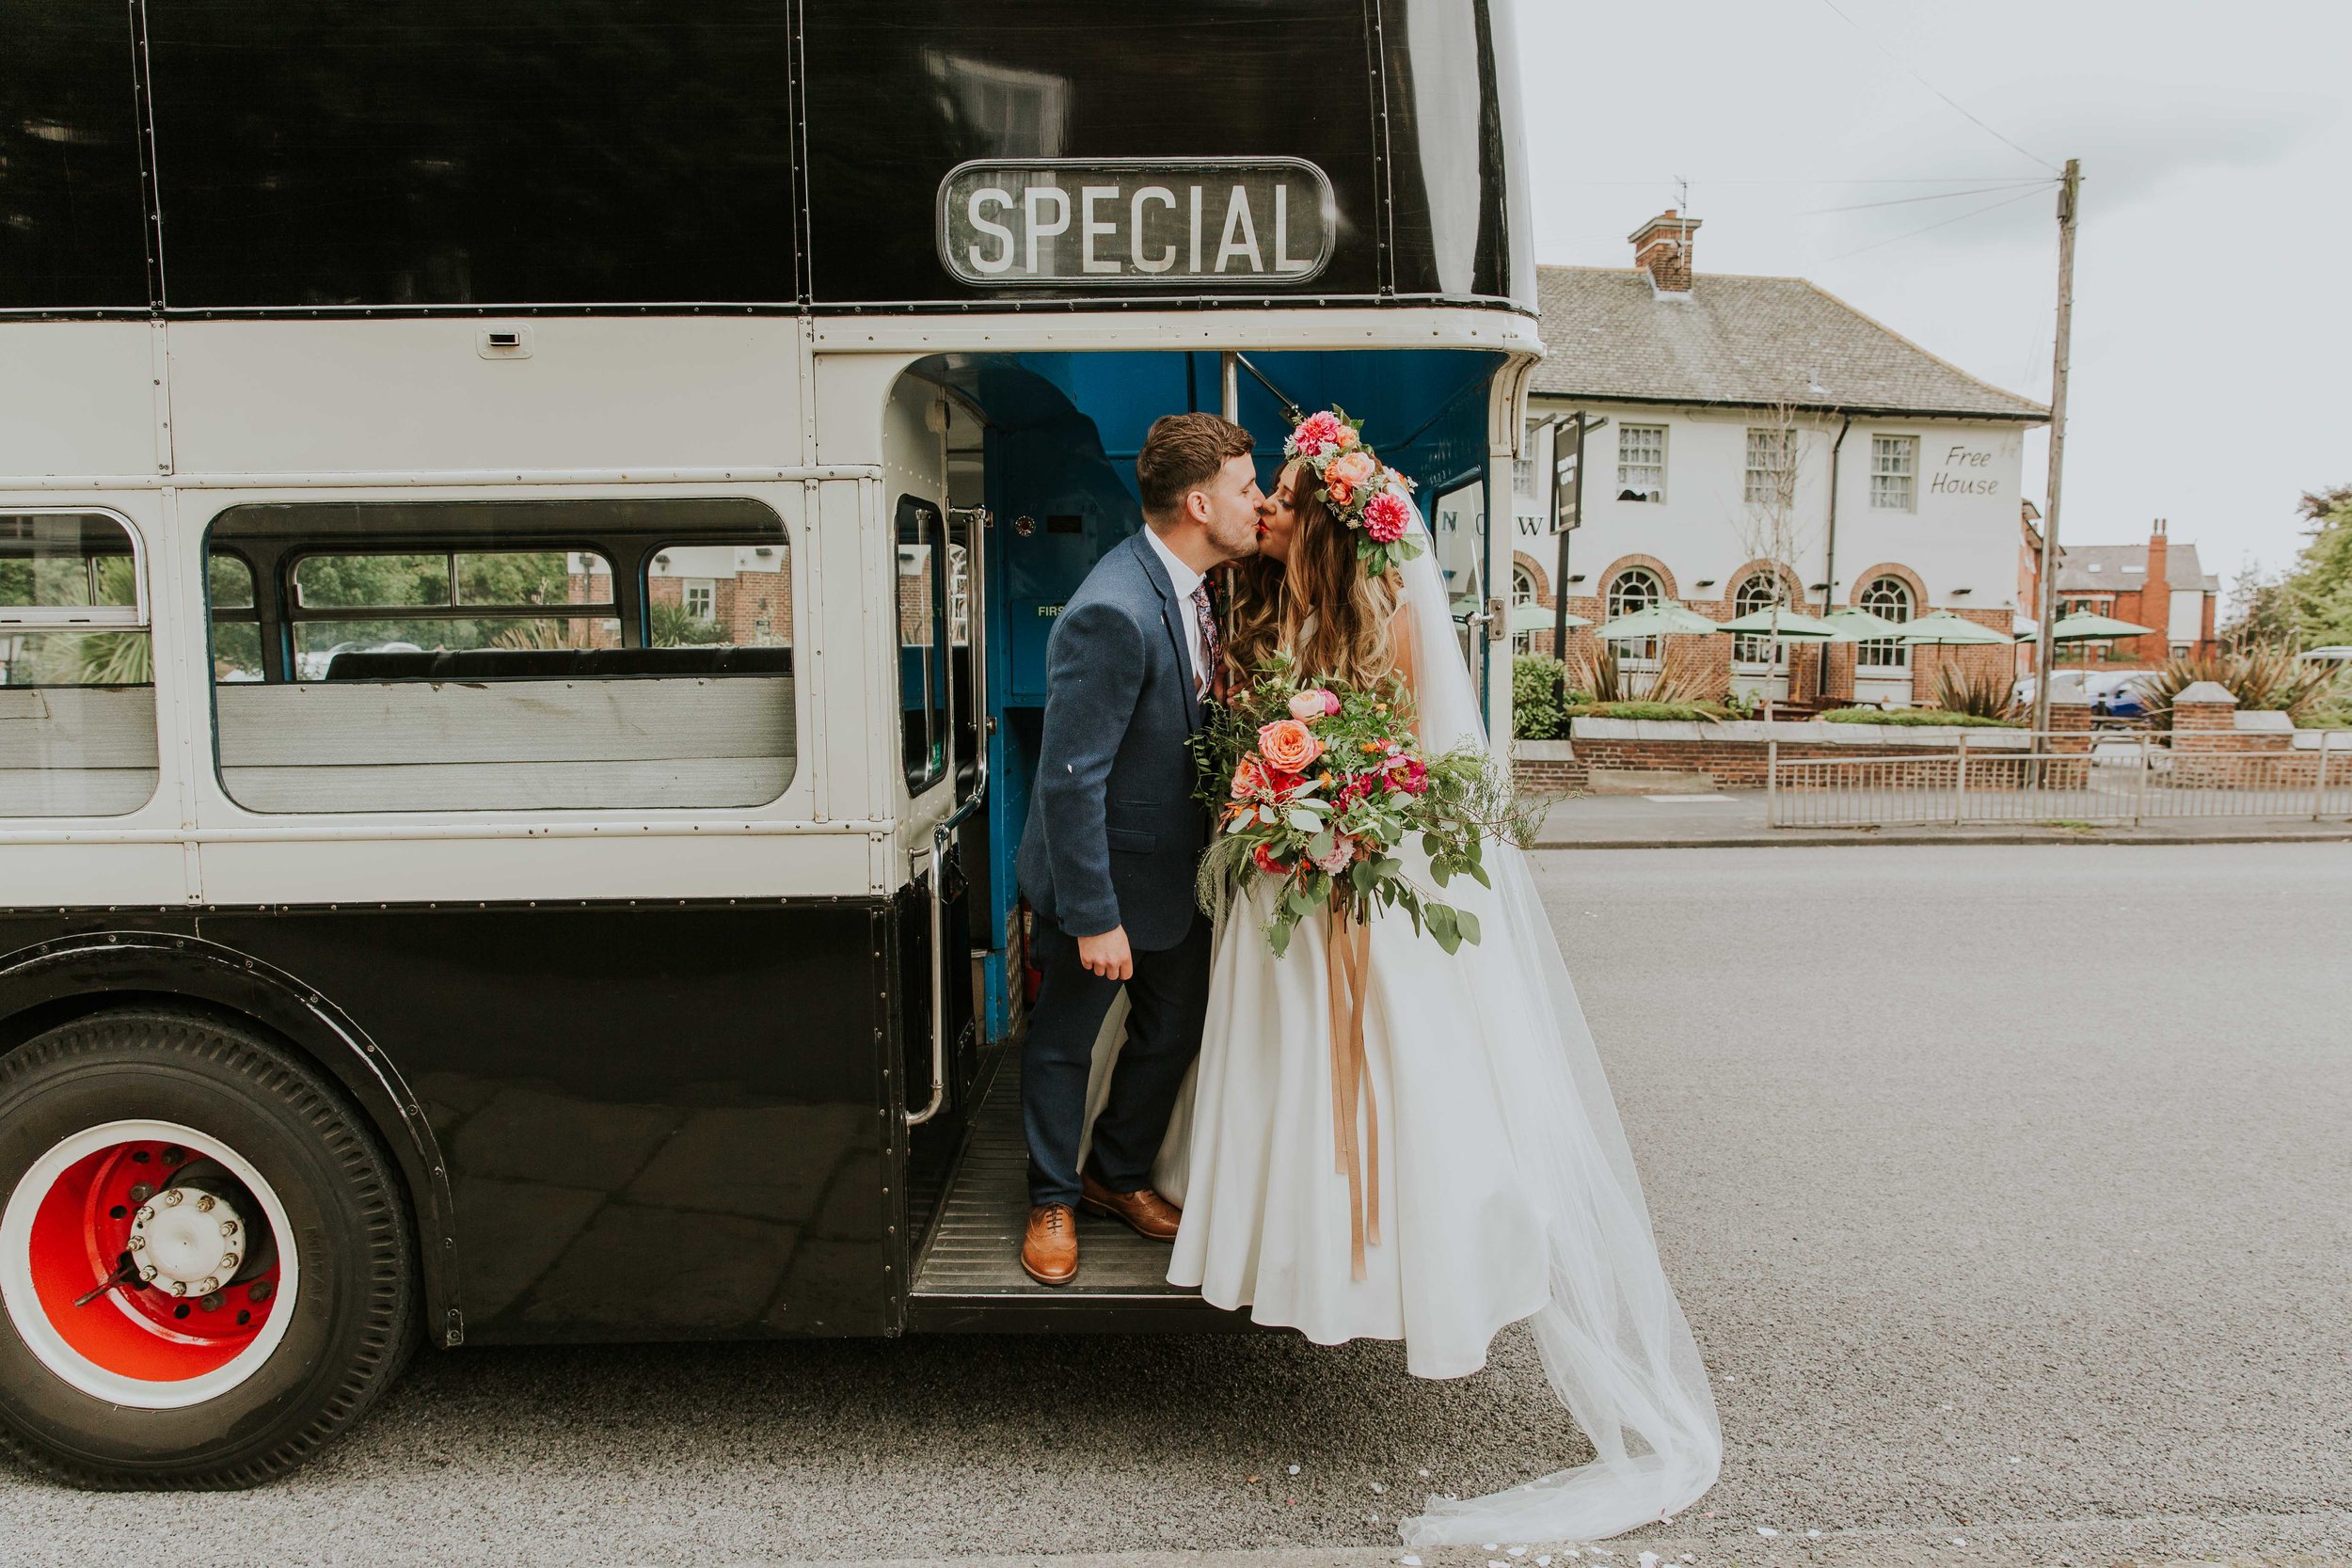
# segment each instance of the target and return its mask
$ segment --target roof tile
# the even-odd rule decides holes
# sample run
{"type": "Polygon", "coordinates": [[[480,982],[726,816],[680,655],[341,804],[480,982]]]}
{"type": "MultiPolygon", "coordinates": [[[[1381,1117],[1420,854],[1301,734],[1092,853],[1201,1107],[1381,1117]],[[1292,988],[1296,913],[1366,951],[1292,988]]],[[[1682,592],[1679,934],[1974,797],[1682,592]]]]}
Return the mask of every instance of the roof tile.
{"type": "Polygon", "coordinates": [[[1534,392],[1580,398],[1845,409],[2042,421],[2047,408],[1970,376],[1804,279],[1698,274],[1688,296],[1661,296],[1639,269],[1545,266],[1537,269],[1542,334],[1549,351],[1530,383],[1534,392]]]}

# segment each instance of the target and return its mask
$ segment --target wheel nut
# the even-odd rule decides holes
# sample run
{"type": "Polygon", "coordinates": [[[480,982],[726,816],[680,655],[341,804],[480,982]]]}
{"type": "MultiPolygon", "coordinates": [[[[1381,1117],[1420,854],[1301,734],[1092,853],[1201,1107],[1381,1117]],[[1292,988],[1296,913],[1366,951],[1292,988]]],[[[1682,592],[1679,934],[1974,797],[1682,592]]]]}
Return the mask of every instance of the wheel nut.
{"type": "Polygon", "coordinates": [[[156,1280],[160,1272],[156,1265],[150,1264],[143,1267],[141,1271],[141,1280],[151,1283],[156,1280]]]}
{"type": "Polygon", "coordinates": [[[258,1306],[269,1300],[275,1289],[270,1281],[264,1280],[254,1283],[248,1290],[248,1299],[258,1306]]]}
{"type": "Polygon", "coordinates": [[[175,1165],[183,1162],[186,1157],[184,1151],[175,1146],[165,1148],[160,1154],[164,1164],[175,1165]]]}
{"type": "Polygon", "coordinates": [[[225,1253],[219,1262],[217,1273],[232,1275],[242,1259],[236,1253],[225,1253]]]}
{"type": "Polygon", "coordinates": [[[184,1297],[187,1293],[187,1288],[183,1281],[172,1280],[168,1287],[170,1293],[176,1297],[184,1297]]]}
{"type": "Polygon", "coordinates": [[[130,1190],[129,1195],[133,1201],[143,1204],[152,1197],[154,1190],[151,1184],[142,1182],[134,1184],[130,1190]]]}
{"type": "Polygon", "coordinates": [[[221,1234],[225,1237],[234,1237],[238,1232],[240,1227],[236,1220],[223,1220],[220,1227],[221,1234]]]}
{"type": "Polygon", "coordinates": [[[134,1233],[128,1240],[127,1249],[134,1252],[144,1250],[147,1244],[147,1239],[142,1235],[134,1233]]]}
{"type": "Polygon", "coordinates": [[[199,1195],[196,1202],[196,1208],[199,1212],[209,1212],[216,1206],[216,1198],[209,1194],[199,1195]]]}
{"type": "Polygon", "coordinates": [[[151,1222],[154,1216],[154,1211],[151,1205],[143,1204],[136,1213],[135,1220],[141,1224],[151,1222]]]}
{"type": "Polygon", "coordinates": [[[201,1295],[210,1295],[217,1291],[219,1282],[215,1277],[208,1276],[195,1287],[195,1293],[201,1295]]]}
{"type": "Polygon", "coordinates": [[[185,1195],[183,1190],[175,1187],[165,1192],[160,1199],[165,1208],[175,1207],[183,1201],[185,1195]]]}
{"type": "Polygon", "coordinates": [[[199,1304],[200,1309],[207,1312],[217,1311],[223,1305],[223,1298],[217,1291],[206,1295],[199,1304]]]}

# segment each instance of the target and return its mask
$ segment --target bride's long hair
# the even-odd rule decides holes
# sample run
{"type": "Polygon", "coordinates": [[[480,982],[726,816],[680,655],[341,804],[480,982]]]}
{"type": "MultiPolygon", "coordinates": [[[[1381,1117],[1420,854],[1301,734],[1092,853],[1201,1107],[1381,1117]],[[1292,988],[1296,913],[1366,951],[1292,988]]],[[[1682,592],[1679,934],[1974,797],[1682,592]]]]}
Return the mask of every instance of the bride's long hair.
{"type": "Polygon", "coordinates": [[[1263,659],[1278,649],[1289,648],[1304,674],[1366,687],[1389,673],[1395,659],[1392,625],[1403,600],[1403,581],[1393,570],[1375,577],[1366,573],[1357,555],[1357,537],[1316,496],[1304,463],[1293,461],[1279,483],[1290,485],[1297,521],[1285,562],[1262,553],[1236,564],[1232,589],[1233,623],[1227,647],[1238,679],[1247,680],[1263,659]]]}

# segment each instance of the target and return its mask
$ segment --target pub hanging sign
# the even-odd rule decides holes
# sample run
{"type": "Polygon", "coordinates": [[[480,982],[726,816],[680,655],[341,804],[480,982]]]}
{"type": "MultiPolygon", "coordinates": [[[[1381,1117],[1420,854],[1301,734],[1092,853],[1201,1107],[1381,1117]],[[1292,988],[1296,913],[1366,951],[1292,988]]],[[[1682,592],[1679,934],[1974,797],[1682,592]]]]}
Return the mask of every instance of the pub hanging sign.
{"type": "Polygon", "coordinates": [[[977,286],[1112,286],[1132,289],[1293,284],[1314,278],[1329,261],[1336,232],[1336,206],[1329,182],[1315,165],[1293,158],[1234,159],[977,160],[954,167],[941,183],[936,234],[943,263],[960,280],[977,286]]]}

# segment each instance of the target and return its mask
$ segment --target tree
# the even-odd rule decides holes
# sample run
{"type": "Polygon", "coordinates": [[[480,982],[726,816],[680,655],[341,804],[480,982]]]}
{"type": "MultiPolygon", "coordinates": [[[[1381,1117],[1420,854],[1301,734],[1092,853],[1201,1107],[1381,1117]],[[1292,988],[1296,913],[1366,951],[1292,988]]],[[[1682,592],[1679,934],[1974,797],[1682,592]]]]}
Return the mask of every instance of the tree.
{"type": "Polygon", "coordinates": [[[2284,646],[2297,641],[2298,636],[2293,603],[2280,573],[2264,573],[2257,562],[2249,556],[2236,578],[2223,619],[2222,638],[2236,649],[2284,646]]]}
{"type": "MultiPolygon", "coordinates": [[[[1748,429],[1748,464],[1743,488],[1743,510],[1734,519],[1741,548],[1751,560],[1768,562],[1775,623],[1780,610],[1792,606],[1791,582],[1801,580],[1797,560],[1809,542],[1812,530],[1802,519],[1798,505],[1800,437],[1798,409],[1784,402],[1768,410],[1765,422],[1748,429]]],[[[1783,643],[1776,635],[1766,639],[1770,646],[1768,671],[1781,668],[1783,643]]],[[[1772,717],[1773,701],[1769,674],[1765,688],[1765,717],[1772,717]]]]}
{"type": "Polygon", "coordinates": [[[2352,484],[2305,494],[2298,508],[2312,526],[2308,531],[2309,542],[2280,584],[2293,613],[2295,638],[2307,645],[2352,643],[2352,484]]]}

